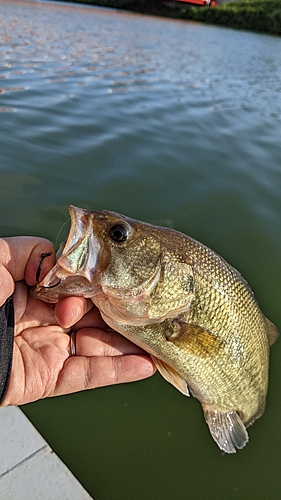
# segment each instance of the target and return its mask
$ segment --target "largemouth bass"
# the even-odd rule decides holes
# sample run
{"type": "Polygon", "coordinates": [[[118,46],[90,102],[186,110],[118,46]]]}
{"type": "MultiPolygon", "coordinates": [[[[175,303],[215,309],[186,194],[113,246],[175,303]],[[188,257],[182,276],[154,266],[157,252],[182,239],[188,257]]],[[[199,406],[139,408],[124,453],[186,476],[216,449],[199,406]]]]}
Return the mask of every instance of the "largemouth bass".
{"type": "Polygon", "coordinates": [[[90,211],[70,206],[71,228],[66,242],[55,266],[33,290],[33,296],[48,302],[56,302],[62,297],[73,295],[90,298],[100,311],[101,315],[107,324],[149,353],[163,377],[185,395],[191,394],[200,401],[211,435],[221,450],[228,454],[244,447],[248,440],[247,427],[262,415],[265,406],[268,383],[269,347],[278,336],[277,329],[262,313],[251,289],[240,273],[212,250],[190,237],[171,229],[150,225],[113,212],[105,211],[90,211]]]}

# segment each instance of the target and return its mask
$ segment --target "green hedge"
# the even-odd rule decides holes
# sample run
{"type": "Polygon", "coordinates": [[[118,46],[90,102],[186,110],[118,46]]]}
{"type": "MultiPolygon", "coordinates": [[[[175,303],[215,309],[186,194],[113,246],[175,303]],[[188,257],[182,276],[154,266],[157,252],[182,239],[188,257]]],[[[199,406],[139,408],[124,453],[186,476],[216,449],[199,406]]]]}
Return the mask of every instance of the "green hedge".
{"type": "Polygon", "coordinates": [[[176,4],[171,6],[163,0],[71,0],[78,3],[83,3],[106,7],[117,8],[139,12],[197,21],[212,24],[226,26],[239,29],[256,31],[269,33],[277,35],[281,35],[281,0],[238,0],[215,7],[198,7],[180,4],[176,4]]]}
{"type": "Polygon", "coordinates": [[[219,7],[206,9],[192,7],[184,13],[184,17],[198,21],[202,21],[213,24],[218,24],[235,28],[264,32],[280,35],[281,33],[281,0],[239,0],[225,4],[219,7]]]}

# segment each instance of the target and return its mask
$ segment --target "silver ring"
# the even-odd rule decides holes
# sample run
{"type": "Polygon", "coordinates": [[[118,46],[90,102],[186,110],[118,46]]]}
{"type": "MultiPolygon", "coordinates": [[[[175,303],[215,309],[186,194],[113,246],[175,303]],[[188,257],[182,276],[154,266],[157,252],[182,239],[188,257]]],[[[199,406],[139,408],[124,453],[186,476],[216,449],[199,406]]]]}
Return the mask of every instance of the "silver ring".
{"type": "Polygon", "coordinates": [[[76,356],[76,331],[74,331],[70,333],[70,356],[76,356]]]}

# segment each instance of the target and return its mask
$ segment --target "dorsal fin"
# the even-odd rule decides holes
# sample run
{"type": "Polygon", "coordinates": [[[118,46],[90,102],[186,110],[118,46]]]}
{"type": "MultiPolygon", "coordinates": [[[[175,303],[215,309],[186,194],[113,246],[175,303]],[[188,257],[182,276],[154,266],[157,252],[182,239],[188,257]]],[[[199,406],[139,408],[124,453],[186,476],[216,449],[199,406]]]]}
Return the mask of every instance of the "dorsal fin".
{"type": "Polygon", "coordinates": [[[267,329],[267,335],[270,347],[278,338],[279,336],[279,333],[277,327],[266,317],[265,316],[265,321],[267,329]]]}

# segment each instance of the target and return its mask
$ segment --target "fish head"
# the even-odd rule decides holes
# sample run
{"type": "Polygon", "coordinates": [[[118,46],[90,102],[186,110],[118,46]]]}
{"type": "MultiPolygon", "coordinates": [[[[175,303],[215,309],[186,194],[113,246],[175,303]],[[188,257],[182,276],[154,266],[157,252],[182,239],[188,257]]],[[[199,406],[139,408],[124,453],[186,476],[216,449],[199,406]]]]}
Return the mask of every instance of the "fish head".
{"type": "Polygon", "coordinates": [[[186,243],[185,236],[167,228],[160,228],[117,213],[104,210],[91,211],[75,207],[71,205],[69,209],[71,225],[68,237],[62,249],[55,266],[33,290],[31,295],[42,300],[55,303],[61,298],[72,295],[81,296],[91,299],[99,309],[109,325],[111,317],[120,322],[144,325],[170,318],[189,310],[191,302],[194,298],[194,283],[193,268],[187,257],[180,253],[179,249],[186,243]]]}
{"type": "Polygon", "coordinates": [[[68,237],[58,257],[57,263],[41,282],[37,284],[33,291],[33,296],[49,302],[57,302],[60,298],[70,295],[81,295],[85,297],[92,297],[98,294],[101,289],[108,294],[123,296],[127,294],[139,295],[153,285],[159,276],[160,268],[161,244],[158,238],[151,235],[149,225],[119,214],[105,210],[91,211],[70,205],[69,210],[71,225],[68,237]]]}

